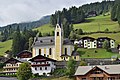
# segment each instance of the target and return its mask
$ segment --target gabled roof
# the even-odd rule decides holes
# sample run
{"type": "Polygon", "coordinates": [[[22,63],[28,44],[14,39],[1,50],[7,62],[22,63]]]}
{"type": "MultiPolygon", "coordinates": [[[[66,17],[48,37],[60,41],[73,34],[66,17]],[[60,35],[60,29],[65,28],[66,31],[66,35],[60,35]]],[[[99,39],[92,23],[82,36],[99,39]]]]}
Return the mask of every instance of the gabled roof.
{"type": "Polygon", "coordinates": [[[32,58],[32,53],[31,52],[27,50],[24,50],[20,52],[17,54],[17,57],[21,56],[24,52],[25,53],[31,55],[32,58]]]}
{"type": "MultiPolygon", "coordinates": [[[[34,43],[33,42],[33,47],[47,46],[54,46],[55,44],[55,37],[53,36],[49,37],[36,37],[34,43]]],[[[69,39],[67,38],[63,40],[63,45],[72,45],[74,43],[69,39]]]]}
{"type": "Polygon", "coordinates": [[[56,60],[50,58],[40,55],[39,55],[35,57],[29,60],[29,61],[34,62],[39,62],[50,61],[54,61],[55,63],[56,60]]]}
{"type": "Polygon", "coordinates": [[[97,67],[105,72],[109,74],[120,74],[120,65],[101,65],[97,66],[79,66],[75,74],[76,75],[85,75],[86,74],[94,68],[97,67]]]}
{"type": "Polygon", "coordinates": [[[94,41],[96,39],[91,37],[86,36],[84,37],[83,37],[80,39],[78,40],[85,40],[94,41]]]}
{"type": "Polygon", "coordinates": [[[42,46],[54,45],[55,44],[55,40],[54,42],[55,39],[54,36],[50,36],[52,37],[36,37],[34,43],[33,42],[33,47],[42,46]]]}
{"type": "Polygon", "coordinates": [[[14,64],[18,62],[22,63],[23,62],[14,58],[11,58],[9,59],[5,62],[5,64],[8,63],[14,64]]]}
{"type": "Polygon", "coordinates": [[[114,40],[114,39],[106,37],[98,37],[97,40],[101,40],[100,39],[111,41],[109,40],[114,40]]]}
{"type": "Polygon", "coordinates": [[[77,51],[73,51],[71,55],[74,56],[79,56],[79,53],[77,51]]]}

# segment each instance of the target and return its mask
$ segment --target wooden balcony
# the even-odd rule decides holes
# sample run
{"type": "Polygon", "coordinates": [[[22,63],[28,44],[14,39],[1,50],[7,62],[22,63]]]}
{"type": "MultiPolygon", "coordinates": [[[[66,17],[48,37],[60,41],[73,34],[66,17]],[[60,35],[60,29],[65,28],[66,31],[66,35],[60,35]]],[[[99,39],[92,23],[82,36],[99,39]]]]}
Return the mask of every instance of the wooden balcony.
{"type": "Polygon", "coordinates": [[[90,75],[91,79],[93,77],[104,77],[104,75],[102,74],[92,74],[90,75]]]}

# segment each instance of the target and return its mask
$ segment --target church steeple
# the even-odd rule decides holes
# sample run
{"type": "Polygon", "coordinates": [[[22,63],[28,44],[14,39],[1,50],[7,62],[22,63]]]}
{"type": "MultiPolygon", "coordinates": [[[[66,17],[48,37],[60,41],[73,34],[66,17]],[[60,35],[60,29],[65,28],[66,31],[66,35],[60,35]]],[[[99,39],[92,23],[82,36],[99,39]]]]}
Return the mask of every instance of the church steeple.
{"type": "Polygon", "coordinates": [[[58,23],[60,27],[61,25],[61,20],[59,15],[58,14],[57,23],[57,25],[58,23]]]}
{"type": "Polygon", "coordinates": [[[55,31],[55,52],[56,56],[55,56],[57,60],[58,60],[62,59],[60,57],[62,53],[63,39],[63,31],[61,21],[59,16],[58,15],[57,23],[55,31]]]}

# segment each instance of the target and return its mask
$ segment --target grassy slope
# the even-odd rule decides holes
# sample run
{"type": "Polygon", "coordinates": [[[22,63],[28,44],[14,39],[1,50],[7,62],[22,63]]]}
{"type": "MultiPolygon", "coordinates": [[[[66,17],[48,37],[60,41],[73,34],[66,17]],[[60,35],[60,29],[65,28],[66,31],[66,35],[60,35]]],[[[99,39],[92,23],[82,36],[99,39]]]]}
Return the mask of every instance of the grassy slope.
{"type": "Polygon", "coordinates": [[[95,32],[99,31],[99,27],[100,27],[100,31],[104,31],[107,27],[109,30],[110,31],[116,31],[120,30],[119,27],[119,26],[117,22],[114,22],[110,20],[110,16],[101,16],[103,15],[95,17],[87,18],[88,22],[83,23],[79,24],[74,24],[74,29],[79,29],[79,28],[83,29],[84,32],[95,32]]]}
{"type": "Polygon", "coordinates": [[[46,24],[42,26],[34,29],[32,30],[37,30],[41,32],[42,34],[47,33],[53,33],[51,32],[55,30],[54,29],[50,24],[46,24]]]}
{"type": "Polygon", "coordinates": [[[80,52],[81,58],[111,58],[112,56],[116,56],[116,54],[119,58],[120,56],[118,53],[114,53],[114,54],[110,52],[108,52],[104,49],[83,49],[79,48],[78,50],[79,54],[80,52]],[[97,53],[94,52],[97,51],[97,53]]]}
{"type": "Polygon", "coordinates": [[[7,40],[9,41],[1,42],[0,43],[0,55],[4,55],[6,53],[4,52],[11,49],[12,41],[13,40],[7,40]]]}

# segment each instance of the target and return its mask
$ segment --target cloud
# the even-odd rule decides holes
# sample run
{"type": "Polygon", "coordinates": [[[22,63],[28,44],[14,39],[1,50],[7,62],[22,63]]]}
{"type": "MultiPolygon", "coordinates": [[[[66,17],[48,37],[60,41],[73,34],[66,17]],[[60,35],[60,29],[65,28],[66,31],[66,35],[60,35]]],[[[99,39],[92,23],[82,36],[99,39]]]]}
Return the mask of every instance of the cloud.
{"type": "Polygon", "coordinates": [[[57,10],[62,10],[63,7],[68,8],[72,6],[80,6],[80,5],[89,3],[99,1],[103,1],[101,0],[0,0],[0,26],[1,26],[14,23],[26,22],[27,21],[32,21],[40,19],[43,16],[48,15],[53,13],[57,10]]]}

